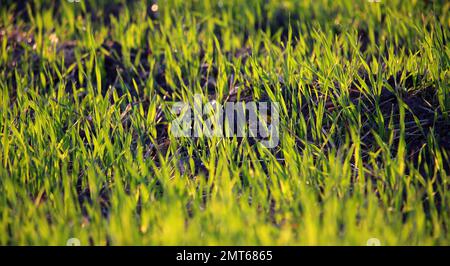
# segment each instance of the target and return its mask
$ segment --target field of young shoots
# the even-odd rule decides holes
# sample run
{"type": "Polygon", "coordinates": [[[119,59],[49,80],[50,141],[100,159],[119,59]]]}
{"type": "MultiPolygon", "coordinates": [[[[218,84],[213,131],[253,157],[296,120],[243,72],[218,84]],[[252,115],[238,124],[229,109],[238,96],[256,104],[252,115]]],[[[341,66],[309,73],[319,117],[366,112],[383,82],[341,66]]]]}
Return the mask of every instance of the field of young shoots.
{"type": "Polygon", "coordinates": [[[76,238],[84,245],[366,245],[367,239],[378,238],[382,245],[450,245],[450,7],[448,1],[390,0],[373,1],[327,0],[302,1],[288,0],[139,0],[21,1],[1,0],[0,10],[0,245],[66,245],[67,239],[76,238]],[[277,102],[279,106],[279,143],[274,147],[266,147],[257,139],[249,137],[176,137],[171,134],[172,107],[175,102],[193,103],[195,95],[201,95],[202,102],[277,102]]]}

